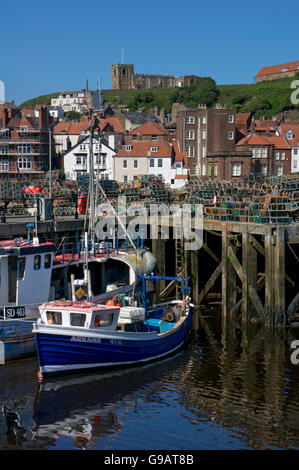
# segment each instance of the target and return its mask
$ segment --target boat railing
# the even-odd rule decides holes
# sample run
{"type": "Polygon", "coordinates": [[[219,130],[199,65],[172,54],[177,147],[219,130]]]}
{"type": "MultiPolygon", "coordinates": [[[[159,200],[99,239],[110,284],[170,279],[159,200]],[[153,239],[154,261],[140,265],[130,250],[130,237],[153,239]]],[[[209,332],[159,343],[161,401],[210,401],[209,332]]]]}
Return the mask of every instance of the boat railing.
{"type": "MultiPolygon", "coordinates": [[[[85,251],[84,240],[78,237],[63,237],[61,238],[48,239],[48,241],[54,243],[57,247],[54,258],[54,264],[62,264],[86,259],[85,258],[85,251]]],[[[116,236],[114,240],[104,240],[96,242],[92,242],[89,238],[88,247],[88,259],[101,258],[109,258],[122,253],[132,253],[135,251],[127,241],[127,239],[121,240],[116,236]]],[[[137,249],[144,249],[144,241],[142,237],[138,237],[134,242],[137,249]]]]}

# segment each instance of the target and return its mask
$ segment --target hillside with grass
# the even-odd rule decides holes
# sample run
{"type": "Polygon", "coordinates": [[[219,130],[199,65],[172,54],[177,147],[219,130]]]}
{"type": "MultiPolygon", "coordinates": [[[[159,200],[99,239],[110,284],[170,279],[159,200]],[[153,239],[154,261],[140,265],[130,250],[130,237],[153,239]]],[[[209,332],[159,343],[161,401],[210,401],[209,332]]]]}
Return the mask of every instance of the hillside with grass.
{"type": "MultiPolygon", "coordinates": [[[[207,104],[208,107],[212,107],[217,103],[224,105],[228,108],[234,108],[238,113],[247,112],[253,112],[256,118],[258,118],[264,115],[269,117],[285,110],[297,108],[299,111],[299,105],[293,105],[290,100],[292,91],[291,84],[293,80],[299,80],[299,72],[295,78],[287,78],[254,84],[216,85],[215,81],[209,77],[203,77],[200,84],[196,87],[169,88],[164,88],[145,90],[126,90],[108,91],[104,92],[104,104],[116,107],[122,107],[127,108],[131,111],[141,110],[146,111],[155,106],[159,108],[165,108],[167,113],[171,112],[171,107],[173,103],[178,102],[184,103],[187,107],[196,107],[200,104],[207,104]]],[[[20,108],[28,107],[33,109],[36,104],[43,104],[50,105],[51,99],[57,97],[59,93],[54,93],[47,95],[43,95],[23,103],[20,108]]]]}

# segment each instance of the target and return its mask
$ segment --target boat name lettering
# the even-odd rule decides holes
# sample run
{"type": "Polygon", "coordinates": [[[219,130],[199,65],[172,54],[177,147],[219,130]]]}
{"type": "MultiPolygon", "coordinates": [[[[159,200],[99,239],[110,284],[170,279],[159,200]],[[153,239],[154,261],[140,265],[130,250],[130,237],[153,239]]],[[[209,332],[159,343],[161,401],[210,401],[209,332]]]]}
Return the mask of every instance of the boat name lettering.
{"type": "Polygon", "coordinates": [[[82,337],[78,336],[72,336],[71,339],[71,341],[84,342],[97,343],[101,343],[101,339],[99,338],[82,337]]]}

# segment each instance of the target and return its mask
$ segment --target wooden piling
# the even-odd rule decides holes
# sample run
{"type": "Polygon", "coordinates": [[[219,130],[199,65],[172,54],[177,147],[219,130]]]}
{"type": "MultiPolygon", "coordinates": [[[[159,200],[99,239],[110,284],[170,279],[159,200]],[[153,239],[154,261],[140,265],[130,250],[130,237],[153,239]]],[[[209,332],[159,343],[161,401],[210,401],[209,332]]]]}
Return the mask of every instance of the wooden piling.
{"type": "Polygon", "coordinates": [[[250,299],[249,290],[249,286],[251,286],[255,289],[257,289],[257,252],[252,243],[251,242],[248,230],[246,226],[242,233],[242,265],[245,277],[242,283],[242,321],[246,323],[249,321],[254,311],[252,303],[250,299]]]}

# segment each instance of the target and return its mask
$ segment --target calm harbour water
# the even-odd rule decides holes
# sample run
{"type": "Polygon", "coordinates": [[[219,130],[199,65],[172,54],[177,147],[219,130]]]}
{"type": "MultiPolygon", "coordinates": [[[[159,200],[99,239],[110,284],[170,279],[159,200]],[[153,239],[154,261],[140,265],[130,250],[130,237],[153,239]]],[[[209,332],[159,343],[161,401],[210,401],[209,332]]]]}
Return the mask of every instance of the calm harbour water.
{"type": "Polygon", "coordinates": [[[265,330],[253,325],[246,329],[234,322],[226,331],[221,325],[219,316],[207,313],[201,316],[199,329],[193,333],[190,345],[177,355],[149,366],[119,370],[112,373],[93,373],[38,380],[38,365],[35,357],[10,362],[0,367],[0,450],[46,450],[101,449],[109,450],[170,449],[182,450],[263,449],[299,449],[299,365],[291,365],[291,341],[299,338],[299,329],[265,330]]]}

